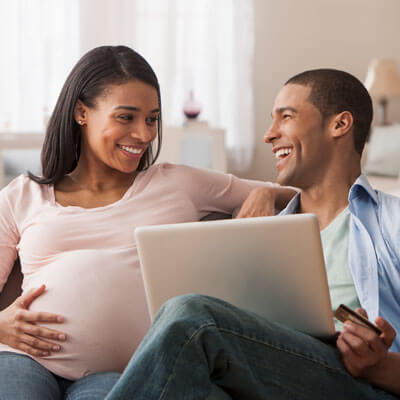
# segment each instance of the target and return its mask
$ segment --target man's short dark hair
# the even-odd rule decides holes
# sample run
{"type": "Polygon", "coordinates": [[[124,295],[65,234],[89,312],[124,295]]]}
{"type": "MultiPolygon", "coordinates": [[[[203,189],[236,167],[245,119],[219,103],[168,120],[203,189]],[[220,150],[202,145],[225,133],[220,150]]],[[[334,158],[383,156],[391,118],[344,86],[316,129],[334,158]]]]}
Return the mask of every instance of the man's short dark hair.
{"type": "Polygon", "coordinates": [[[343,71],[332,69],[317,69],[303,72],[289,79],[285,84],[297,84],[311,87],[311,92],[308,100],[319,110],[324,120],[333,115],[346,111],[352,114],[354,121],[354,143],[356,151],[361,155],[363,149],[369,133],[373,114],[372,100],[367,90],[364,86],[357,78],[350,74],[343,71]]]}

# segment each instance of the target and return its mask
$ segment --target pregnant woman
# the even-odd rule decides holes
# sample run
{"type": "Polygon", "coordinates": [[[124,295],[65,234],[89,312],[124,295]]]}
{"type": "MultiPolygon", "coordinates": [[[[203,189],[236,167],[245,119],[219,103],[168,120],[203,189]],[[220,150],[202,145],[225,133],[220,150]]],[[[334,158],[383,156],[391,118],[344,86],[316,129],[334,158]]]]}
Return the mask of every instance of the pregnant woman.
{"type": "Polygon", "coordinates": [[[161,145],[161,105],[159,83],[150,65],[132,49],[122,46],[103,46],[92,50],[80,59],[65,82],[48,125],[42,152],[42,176],[19,176],[0,192],[0,291],[4,285],[15,261],[19,257],[23,276],[23,294],[0,314],[0,396],[1,400],[92,399],[104,398],[128,362],[150,325],[134,234],[136,226],[196,221],[212,211],[230,213],[239,208],[254,187],[270,186],[271,198],[283,203],[292,195],[292,191],[266,183],[241,180],[231,175],[168,164],[154,164],[161,145]]]}

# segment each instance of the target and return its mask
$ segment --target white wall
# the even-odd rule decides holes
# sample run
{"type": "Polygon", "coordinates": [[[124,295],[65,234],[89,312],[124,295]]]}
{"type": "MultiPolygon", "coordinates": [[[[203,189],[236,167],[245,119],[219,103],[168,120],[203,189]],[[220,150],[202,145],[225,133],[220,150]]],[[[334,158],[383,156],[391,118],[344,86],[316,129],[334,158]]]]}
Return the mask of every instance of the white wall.
{"type": "Polygon", "coordinates": [[[120,0],[116,1],[110,0],[80,0],[80,44],[81,54],[95,47],[102,45],[117,45],[121,44],[134,47],[134,35],[135,31],[134,27],[135,5],[135,0],[120,0]]]}
{"type": "MultiPolygon", "coordinates": [[[[256,35],[254,69],[254,113],[257,145],[252,166],[241,175],[248,178],[271,180],[275,178],[275,162],[271,152],[271,146],[263,143],[263,135],[270,122],[270,114],[275,96],[285,81],[296,73],[312,68],[331,67],[346,70],[364,81],[369,61],[374,57],[396,58],[400,69],[400,0],[253,0],[255,4],[255,23],[256,35]]],[[[135,12],[135,2],[131,0],[118,0],[118,8],[113,0],[81,0],[81,11],[80,24],[82,53],[100,44],[115,44],[122,43],[135,47],[133,23],[135,12]]],[[[400,99],[389,103],[389,118],[400,122],[400,99]]]]}
{"type": "MultiPolygon", "coordinates": [[[[255,0],[255,15],[256,37],[254,75],[255,121],[257,144],[253,165],[242,175],[249,178],[270,180],[275,178],[275,161],[272,156],[270,145],[263,143],[263,134],[270,122],[270,114],[276,93],[287,79],[297,73],[310,68],[331,67],[346,70],[364,81],[369,60],[375,57],[396,58],[400,69],[400,0],[255,0]]],[[[400,100],[390,104],[389,117],[400,122],[400,100]]]]}

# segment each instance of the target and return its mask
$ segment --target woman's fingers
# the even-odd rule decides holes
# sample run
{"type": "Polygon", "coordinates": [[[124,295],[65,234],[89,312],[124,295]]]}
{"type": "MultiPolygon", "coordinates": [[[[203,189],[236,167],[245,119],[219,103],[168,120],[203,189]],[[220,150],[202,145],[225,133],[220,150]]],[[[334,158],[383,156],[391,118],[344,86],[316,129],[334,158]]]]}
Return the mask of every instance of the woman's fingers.
{"type": "Polygon", "coordinates": [[[253,217],[274,215],[275,213],[274,205],[275,203],[276,192],[274,188],[266,187],[261,188],[257,188],[252,190],[247,198],[244,202],[236,218],[248,218],[253,217]]]}
{"type": "Polygon", "coordinates": [[[25,334],[24,334],[20,336],[20,342],[25,344],[36,350],[41,350],[47,352],[49,355],[51,351],[57,352],[61,349],[60,345],[48,342],[33,336],[25,334]]]}
{"type": "Polygon", "coordinates": [[[56,314],[45,312],[35,312],[24,309],[21,309],[17,311],[16,315],[16,319],[19,320],[29,322],[60,323],[64,321],[64,318],[61,316],[56,314]]]}
{"type": "Polygon", "coordinates": [[[47,339],[55,340],[60,341],[65,341],[66,337],[64,333],[47,328],[32,324],[28,323],[23,323],[20,327],[20,331],[21,331],[30,335],[47,339]]]}
{"type": "Polygon", "coordinates": [[[21,295],[17,301],[23,308],[29,308],[30,304],[37,298],[45,292],[46,288],[44,284],[39,287],[40,288],[32,289],[21,295]]]}
{"type": "Polygon", "coordinates": [[[14,329],[10,331],[10,334],[8,344],[12,347],[19,349],[31,355],[38,357],[48,356],[53,352],[57,352],[61,350],[61,346],[57,343],[51,342],[43,339],[66,340],[66,334],[36,325],[30,322],[19,321],[14,325],[14,329]]]}
{"type": "Polygon", "coordinates": [[[16,348],[19,350],[21,350],[30,355],[37,357],[41,357],[48,356],[50,352],[34,348],[27,344],[23,342],[20,342],[18,346],[16,348]]]}
{"type": "Polygon", "coordinates": [[[47,312],[38,312],[30,311],[29,307],[33,301],[45,292],[46,287],[43,285],[36,289],[33,289],[25,293],[17,299],[8,307],[4,310],[0,312],[0,341],[12,347],[23,351],[30,355],[38,357],[48,356],[53,352],[59,351],[62,347],[57,343],[53,343],[52,340],[61,341],[66,340],[66,335],[62,332],[42,326],[40,324],[57,323],[61,323],[65,320],[62,316],[47,312]]]}

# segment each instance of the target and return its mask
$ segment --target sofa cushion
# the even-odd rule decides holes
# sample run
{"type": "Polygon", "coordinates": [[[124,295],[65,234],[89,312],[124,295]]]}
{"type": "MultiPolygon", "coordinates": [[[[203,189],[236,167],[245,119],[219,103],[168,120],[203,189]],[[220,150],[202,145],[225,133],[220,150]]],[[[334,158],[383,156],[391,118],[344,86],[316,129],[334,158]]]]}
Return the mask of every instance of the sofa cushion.
{"type": "Polygon", "coordinates": [[[371,133],[365,158],[365,164],[362,171],[366,174],[383,176],[398,177],[400,170],[400,123],[388,126],[380,126],[373,129],[371,133]]]}

